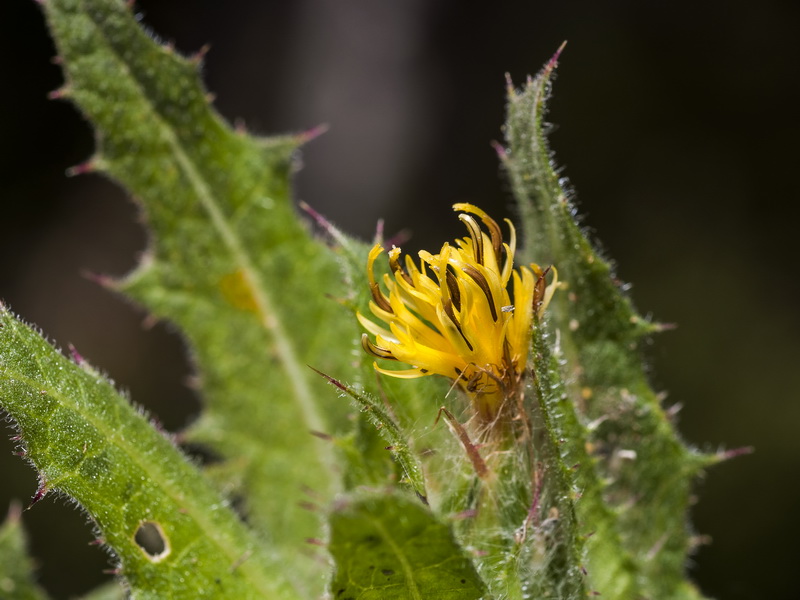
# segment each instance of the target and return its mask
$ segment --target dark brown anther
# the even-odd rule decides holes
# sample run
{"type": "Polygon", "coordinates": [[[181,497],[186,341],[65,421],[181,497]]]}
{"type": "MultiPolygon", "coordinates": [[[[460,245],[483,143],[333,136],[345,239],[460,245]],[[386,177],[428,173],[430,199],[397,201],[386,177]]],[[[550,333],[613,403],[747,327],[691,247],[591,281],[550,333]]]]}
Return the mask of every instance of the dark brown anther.
{"type": "Polygon", "coordinates": [[[456,316],[453,310],[453,303],[449,298],[443,302],[443,308],[445,312],[457,329],[463,339],[471,351],[474,351],[474,348],[470,342],[466,337],[463,332],[461,325],[456,316]]]}
{"type": "Polygon", "coordinates": [[[394,314],[393,310],[388,300],[385,295],[381,291],[378,283],[373,281],[374,282],[370,282],[370,289],[373,299],[379,307],[390,314],[394,314]]]}
{"type": "Polygon", "coordinates": [[[467,227],[471,238],[473,242],[475,261],[479,264],[484,265],[483,248],[483,242],[482,233],[479,225],[473,217],[467,214],[462,214],[458,217],[467,227]]]}
{"type": "Polygon", "coordinates": [[[503,249],[502,245],[503,241],[502,231],[497,222],[487,215],[481,218],[483,222],[487,227],[489,231],[494,251],[498,261],[499,262],[501,258],[501,253],[503,249]]]}
{"type": "Polygon", "coordinates": [[[368,265],[367,272],[371,294],[376,304],[382,309],[391,314],[395,314],[387,297],[383,294],[377,281],[376,280],[374,270],[374,261],[378,254],[382,253],[382,248],[376,247],[370,254],[370,259],[368,265]],[[378,253],[374,253],[377,249],[378,253]]]}
{"type": "Polygon", "coordinates": [[[549,266],[543,270],[537,278],[534,286],[533,305],[534,314],[537,314],[544,300],[546,289],[546,277],[552,268],[549,266]]]}
{"type": "Polygon", "coordinates": [[[390,267],[393,273],[397,274],[399,272],[400,274],[407,283],[413,287],[414,286],[413,281],[411,277],[400,264],[398,259],[400,255],[400,252],[390,252],[389,257],[390,267]]]}
{"type": "Polygon", "coordinates": [[[390,350],[376,345],[370,341],[367,334],[362,334],[361,341],[362,347],[367,353],[379,358],[397,360],[392,354],[390,350]]]}
{"type": "Polygon", "coordinates": [[[449,293],[452,303],[456,310],[461,311],[461,303],[460,292],[455,274],[448,268],[446,272],[446,281],[449,293]]]}
{"type": "Polygon", "coordinates": [[[464,272],[471,277],[484,293],[488,301],[493,320],[496,322],[498,318],[497,310],[493,298],[490,287],[486,279],[480,271],[470,265],[465,265],[463,268],[464,272]]]}

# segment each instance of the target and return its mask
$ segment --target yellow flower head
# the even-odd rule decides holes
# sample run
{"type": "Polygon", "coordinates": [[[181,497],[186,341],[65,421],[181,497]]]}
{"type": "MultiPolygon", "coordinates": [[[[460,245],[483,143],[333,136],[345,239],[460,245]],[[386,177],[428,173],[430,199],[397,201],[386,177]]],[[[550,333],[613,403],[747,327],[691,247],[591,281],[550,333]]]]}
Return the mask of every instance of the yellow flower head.
{"type": "Polygon", "coordinates": [[[461,203],[453,206],[470,235],[455,241],[455,245],[445,243],[437,255],[421,250],[419,268],[407,254],[401,265],[399,247],[388,252],[391,275],[385,274],[382,280],[389,295],[383,292],[374,274],[374,263],[384,249],[378,244],[369,253],[367,269],[372,296],[370,311],[385,327],[358,313],[359,322],[376,338],[373,343],[365,333],[361,338],[365,350],[376,357],[398,361],[412,366],[408,370],[387,370],[375,365],[377,371],[393,377],[411,378],[437,374],[453,379],[471,398],[477,414],[487,422],[495,419],[504,401],[516,392],[526,366],[534,314],[541,316],[557,286],[557,274],[553,268],[553,281],[547,286],[545,278],[549,269],[543,270],[536,264],[514,270],[513,263],[517,236],[512,223],[506,219],[510,232],[509,244],[504,242],[500,225],[475,205],[461,203]],[[513,300],[508,288],[513,279],[513,300]]]}

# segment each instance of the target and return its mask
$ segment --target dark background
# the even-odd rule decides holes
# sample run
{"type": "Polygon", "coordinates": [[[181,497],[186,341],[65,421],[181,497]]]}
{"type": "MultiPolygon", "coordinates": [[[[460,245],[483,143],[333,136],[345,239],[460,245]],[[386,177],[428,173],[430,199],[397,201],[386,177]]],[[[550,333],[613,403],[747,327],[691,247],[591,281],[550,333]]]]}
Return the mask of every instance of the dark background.
{"type": "MultiPolygon", "coordinates": [[[[349,231],[368,238],[382,216],[390,233],[409,227],[415,235],[409,247],[435,245],[462,233],[449,205],[468,200],[503,216],[511,202],[489,141],[499,138],[504,109],[504,72],[519,82],[537,70],[566,38],[549,117],[558,126],[550,140],[575,189],[584,220],[617,263],[620,277],[635,284],[631,293],[641,311],[680,327],[658,337],[647,351],[654,384],[684,406],[680,428],[687,441],[707,450],[755,445],[756,453],[713,468],[697,486],[699,501],[691,513],[697,531],[714,539],[691,559],[690,572],[706,594],[720,599],[797,597],[798,477],[800,462],[798,384],[797,189],[800,26],[800,4],[789,2],[670,1],[476,2],[449,0],[303,0],[262,2],[178,0],[137,2],[149,27],[187,53],[211,43],[204,74],[221,113],[261,134],[299,131],[327,122],[331,131],[307,147],[295,194],[349,231]]],[[[184,426],[200,406],[184,383],[189,372],[181,340],[161,325],[146,329],[143,314],[81,276],[85,271],[121,275],[131,269],[148,241],[133,206],[116,186],[94,175],[67,179],[64,170],[88,158],[92,149],[91,131],[70,105],[45,99],[62,81],[38,7],[30,0],[11,0],[0,8],[0,297],[63,346],[70,342],[173,430],[184,426]]],[[[103,552],[86,545],[92,537],[84,516],[62,500],[49,497],[24,515],[42,582],[59,599],[85,591],[109,564],[103,552]]],[[[0,434],[0,512],[11,497],[27,503],[37,486],[33,471],[10,453],[14,446],[0,434]]]]}

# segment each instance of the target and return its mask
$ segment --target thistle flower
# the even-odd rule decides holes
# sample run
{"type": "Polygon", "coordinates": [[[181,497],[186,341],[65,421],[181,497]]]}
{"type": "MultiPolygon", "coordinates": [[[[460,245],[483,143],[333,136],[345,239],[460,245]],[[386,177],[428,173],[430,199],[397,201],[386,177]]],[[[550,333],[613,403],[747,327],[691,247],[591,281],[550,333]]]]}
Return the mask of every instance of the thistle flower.
{"type": "Polygon", "coordinates": [[[436,374],[448,377],[469,396],[477,415],[487,424],[497,418],[505,401],[515,396],[525,372],[534,318],[542,315],[557,286],[557,272],[553,269],[553,281],[547,286],[546,277],[551,268],[543,269],[535,264],[513,268],[516,239],[515,226],[507,219],[510,235],[509,243],[504,242],[500,226],[480,208],[470,204],[461,203],[453,205],[470,236],[443,245],[439,254],[419,251],[419,268],[407,254],[401,264],[401,250],[395,247],[388,252],[391,274],[383,275],[383,283],[389,294],[384,293],[374,274],[375,262],[384,249],[378,244],[369,253],[367,271],[372,297],[369,310],[385,327],[359,313],[357,317],[365,329],[376,337],[373,343],[367,334],[362,334],[362,346],[372,356],[409,364],[411,369],[387,370],[374,363],[378,372],[397,378],[413,378],[436,374]],[[513,279],[513,300],[508,288],[513,279]]]}

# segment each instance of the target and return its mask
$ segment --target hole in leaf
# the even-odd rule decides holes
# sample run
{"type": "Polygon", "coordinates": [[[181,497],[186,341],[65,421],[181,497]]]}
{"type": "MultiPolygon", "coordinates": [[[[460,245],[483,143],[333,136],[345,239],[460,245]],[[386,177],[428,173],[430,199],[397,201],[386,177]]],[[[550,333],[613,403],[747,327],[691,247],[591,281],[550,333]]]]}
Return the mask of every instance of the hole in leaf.
{"type": "Polygon", "coordinates": [[[168,541],[163,531],[158,523],[150,521],[145,521],[140,524],[134,536],[134,541],[144,552],[152,562],[158,562],[165,558],[169,553],[170,549],[168,541]]]}

